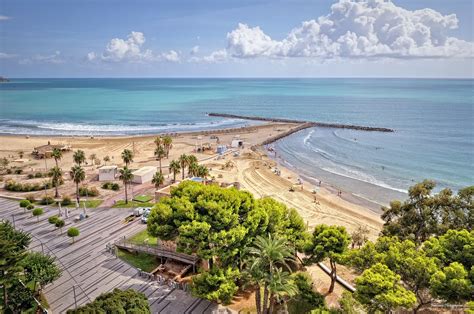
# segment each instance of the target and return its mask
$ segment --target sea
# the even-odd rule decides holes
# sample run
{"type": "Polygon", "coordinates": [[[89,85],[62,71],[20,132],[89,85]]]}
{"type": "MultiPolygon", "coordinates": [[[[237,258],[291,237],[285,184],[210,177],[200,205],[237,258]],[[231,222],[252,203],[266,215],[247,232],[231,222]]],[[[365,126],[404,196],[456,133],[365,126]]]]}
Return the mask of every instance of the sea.
{"type": "Polygon", "coordinates": [[[253,123],[245,120],[210,117],[206,113],[213,112],[383,127],[395,129],[393,133],[368,132],[342,129],[315,128],[307,129],[280,140],[272,145],[277,153],[276,160],[298,172],[303,178],[319,186],[319,180],[333,188],[352,192],[355,196],[379,205],[387,205],[391,200],[406,198],[409,187],[424,179],[433,179],[437,184],[436,191],[448,187],[456,191],[474,183],[474,79],[468,79],[285,79],[191,79],[83,78],[77,79],[13,79],[9,82],[0,84],[0,134],[118,136],[239,127],[253,123]]]}

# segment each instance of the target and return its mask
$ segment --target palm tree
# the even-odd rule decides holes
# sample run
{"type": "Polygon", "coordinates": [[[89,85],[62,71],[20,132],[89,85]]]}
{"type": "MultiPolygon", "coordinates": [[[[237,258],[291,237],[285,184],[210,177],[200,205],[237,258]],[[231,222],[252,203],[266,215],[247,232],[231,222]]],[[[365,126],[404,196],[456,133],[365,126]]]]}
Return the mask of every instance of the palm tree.
{"type": "Polygon", "coordinates": [[[127,167],[133,160],[134,155],[132,151],[128,149],[124,149],[124,150],[121,155],[122,158],[126,166],[127,167]]]}
{"type": "Polygon", "coordinates": [[[171,136],[168,135],[163,138],[163,145],[165,149],[166,153],[166,158],[169,158],[169,153],[172,147],[172,144],[173,140],[171,136]]]}
{"type": "Polygon", "coordinates": [[[188,169],[188,175],[193,176],[198,176],[199,166],[197,163],[193,162],[189,164],[188,169]]]}
{"type": "Polygon", "coordinates": [[[207,180],[207,176],[209,176],[209,170],[206,166],[202,165],[199,165],[197,169],[197,176],[201,177],[207,180]]]}
{"type": "Polygon", "coordinates": [[[57,166],[51,168],[49,174],[53,183],[55,187],[55,198],[58,198],[59,196],[58,187],[60,183],[62,180],[63,173],[62,169],[57,166]]]}
{"type": "Polygon", "coordinates": [[[73,181],[76,185],[76,198],[79,205],[80,200],[79,189],[79,184],[83,181],[85,180],[85,173],[83,168],[79,165],[76,165],[72,167],[70,171],[70,176],[73,181]]]}
{"type": "Polygon", "coordinates": [[[278,268],[285,268],[291,271],[291,269],[287,263],[295,261],[292,252],[285,239],[281,238],[273,238],[270,234],[267,238],[258,235],[253,246],[249,248],[248,272],[250,276],[256,284],[256,299],[257,313],[261,314],[265,314],[269,313],[269,297],[272,297],[270,289],[270,285],[274,284],[273,277],[278,268]],[[261,301],[261,288],[263,284],[263,305],[261,301]]]}
{"type": "Polygon", "coordinates": [[[163,138],[160,136],[158,137],[156,137],[154,141],[155,144],[157,148],[161,146],[162,146],[163,142],[163,138]]]}
{"type": "Polygon", "coordinates": [[[73,157],[74,162],[79,166],[81,166],[82,162],[83,164],[85,160],[85,155],[84,151],[80,150],[76,150],[78,151],[74,152],[73,157]]]}
{"type": "Polygon", "coordinates": [[[190,167],[192,164],[196,164],[196,165],[198,164],[198,160],[196,156],[194,155],[188,155],[188,164],[187,162],[188,168],[188,175],[193,175],[189,172],[191,171],[190,167]]]}
{"type": "Polygon", "coordinates": [[[283,302],[285,309],[286,314],[286,302],[288,297],[294,296],[299,292],[297,287],[291,278],[289,272],[285,272],[282,268],[277,268],[273,274],[271,280],[268,284],[270,295],[269,306],[268,313],[273,313],[274,311],[275,302],[283,302]]]}
{"type": "Polygon", "coordinates": [[[62,151],[60,149],[56,148],[54,148],[51,155],[54,159],[56,164],[56,168],[58,166],[58,162],[62,157],[62,151]]]}
{"type": "Polygon", "coordinates": [[[157,160],[159,160],[159,167],[161,173],[162,171],[162,163],[161,165],[162,159],[166,156],[166,152],[163,146],[158,146],[155,150],[154,154],[155,154],[157,160]]]}
{"type": "Polygon", "coordinates": [[[89,157],[90,161],[91,159],[92,165],[95,165],[95,161],[97,158],[96,154],[92,153],[89,157]]]}
{"type": "Polygon", "coordinates": [[[108,164],[106,163],[110,161],[110,157],[108,155],[104,157],[103,160],[106,166],[108,164]]]}
{"type": "Polygon", "coordinates": [[[179,162],[181,167],[182,175],[182,180],[184,180],[185,170],[185,168],[188,164],[188,156],[186,154],[182,154],[179,158],[179,162]]]}
{"type": "Polygon", "coordinates": [[[132,171],[126,167],[122,168],[124,169],[120,169],[120,177],[119,175],[120,181],[121,179],[124,184],[125,192],[125,203],[128,204],[128,194],[127,187],[130,182],[131,184],[131,181],[133,177],[132,171]]]}
{"type": "Polygon", "coordinates": [[[159,188],[164,182],[165,179],[161,171],[157,171],[154,175],[152,181],[152,182],[155,186],[155,188],[159,188]]]}
{"type": "Polygon", "coordinates": [[[169,171],[173,173],[173,181],[176,181],[176,174],[180,172],[181,166],[178,160],[172,160],[169,165],[169,171]]]}

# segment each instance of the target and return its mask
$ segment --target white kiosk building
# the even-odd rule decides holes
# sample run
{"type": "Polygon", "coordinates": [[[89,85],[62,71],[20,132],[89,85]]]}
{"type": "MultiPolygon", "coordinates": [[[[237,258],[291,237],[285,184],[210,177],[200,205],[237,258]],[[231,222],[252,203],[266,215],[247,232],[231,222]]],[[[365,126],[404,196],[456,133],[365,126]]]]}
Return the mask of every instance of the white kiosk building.
{"type": "Polygon", "coordinates": [[[98,169],[99,171],[99,181],[111,181],[115,180],[116,175],[118,171],[118,167],[115,165],[111,165],[109,166],[103,166],[98,169]]]}
{"type": "Polygon", "coordinates": [[[157,167],[153,166],[146,166],[137,170],[132,173],[133,175],[132,182],[134,183],[141,184],[152,181],[153,177],[157,170],[157,167]]]}

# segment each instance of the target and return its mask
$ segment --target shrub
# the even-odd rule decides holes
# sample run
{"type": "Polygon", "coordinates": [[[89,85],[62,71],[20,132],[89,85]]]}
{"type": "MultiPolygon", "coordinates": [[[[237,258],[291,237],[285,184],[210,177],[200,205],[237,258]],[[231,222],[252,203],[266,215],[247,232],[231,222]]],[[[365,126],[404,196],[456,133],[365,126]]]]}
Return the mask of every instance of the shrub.
{"type": "Polygon", "coordinates": [[[61,234],[62,232],[62,227],[64,227],[65,223],[65,221],[61,219],[58,218],[55,223],[55,225],[56,227],[61,229],[61,234]]]}
{"type": "Polygon", "coordinates": [[[12,174],[12,169],[7,169],[6,172],[8,174],[12,174]]]}
{"type": "Polygon", "coordinates": [[[296,273],[294,276],[294,280],[298,290],[298,294],[297,297],[306,302],[315,308],[324,307],[326,306],[324,296],[317,292],[313,290],[311,277],[305,273],[296,273]]]}
{"type": "Polygon", "coordinates": [[[79,192],[80,196],[93,196],[91,197],[97,196],[99,195],[99,191],[95,187],[89,188],[85,186],[83,186],[79,188],[79,192]]]}
{"type": "Polygon", "coordinates": [[[17,175],[22,174],[23,170],[21,169],[15,169],[15,174],[19,174],[17,175]]]}
{"type": "Polygon", "coordinates": [[[49,216],[48,221],[51,225],[52,224],[56,225],[57,222],[59,218],[59,217],[55,215],[50,217],[49,216]]]}
{"type": "Polygon", "coordinates": [[[32,211],[32,215],[37,217],[37,221],[39,221],[39,216],[43,214],[44,212],[42,208],[36,208],[32,211]]]}
{"type": "Polygon", "coordinates": [[[72,204],[71,198],[68,196],[64,196],[62,200],[61,205],[66,206],[70,205],[71,204],[72,204]]]}
{"type": "Polygon", "coordinates": [[[123,291],[115,288],[112,292],[104,293],[97,297],[94,301],[74,310],[75,309],[68,310],[66,314],[98,313],[138,313],[147,314],[151,313],[148,301],[144,294],[135,290],[131,289],[123,291]]]}
{"type": "Polygon", "coordinates": [[[79,229],[74,227],[72,227],[68,229],[67,234],[67,235],[73,239],[73,244],[74,242],[74,238],[80,234],[79,229]]]}
{"type": "Polygon", "coordinates": [[[233,269],[229,267],[226,270],[215,268],[210,271],[207,271],[193,277],[192,282],[192,291],[194,295],[203,298],[213,301],[221,302],[224,304],[229,304],[238,289],[237,285],[235,283],[240,276],[239,269],[233,269]]]}
{"type": "Polygon", "coordinates": [[[26,201],[27,199],[30,203],[34,203],[36,200],[34,196],[35,195],[27,195],[26,197],[26,201]]]}
{"type": "Polygon", "coordinates": [[[54,203],[55,201],[53,197],[49,196],[45,196],[41,199],[40,204],[43,205],[49,205],[54,203]]]}
{"type": "Polygon", "coordinates": [[[30,204],[26,206],[26,208],[27,210],[31,210],[35,208],[33,204],[30,204]]]}
{"type": "Polygon", "coordinates": [[[101,185],[102,189],[113,190],[113,191],[117,191],[121,188],[120,187],[118,183],[109,182],[107,182],[101,185]]]}
{"type": "Polygon", "coordinates": [[[36,184],[31,184],[27,183],[25,184],[17,182],[13,180],[10,180],[5,183],[5,189],[9,191],[18,192],[26,192],[37,191],[45,189],[49,189],[52,187],[52,183],[48,181],[41,183],[43,184],[34,183],[36,184]]]}
{"type": "Polygon", "coordinates": [[[31,173],[27,175],[28,180],[29,179],[31,179],[35,178],[35,175],[31,173]]]}
{"type": "Polygon", "coordinates": [[[36,174],[35,172],[35,176],[34,174],[35,178],[43,178],[44,175],[42,174],[44,173],[38,172],[36,174]]]}
{"type": "Polygon", "coordinates": [[[24,199],[26,200],[22,200],[19,202],[19,206],[22,208],[25,208],[32,203],[29,202],[31,201],[24,199]]]}

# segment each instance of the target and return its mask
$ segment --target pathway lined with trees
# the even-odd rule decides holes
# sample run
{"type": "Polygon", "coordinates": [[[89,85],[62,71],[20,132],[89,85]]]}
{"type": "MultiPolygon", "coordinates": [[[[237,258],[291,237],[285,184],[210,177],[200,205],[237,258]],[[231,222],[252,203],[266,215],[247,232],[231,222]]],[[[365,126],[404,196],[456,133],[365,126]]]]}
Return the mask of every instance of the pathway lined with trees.
{"type": "Polygon", "coordinates": [[[125,209],[88,209],[89,218],[77,223],[73,222],[74,218],[82,211],[72,210],[69,217],[65,221],[63,231],[76,226],[80,231],[80,235],[76,237],[74,245],[65,232],[61,233],[56,227],[48,222],[48,218],[58,214],[58,209],[53,207],[44,207],[44,213],[38,220],[19,206],[19,202],[0,198],[0,219],[5,219],[15,223],[15,227],[32,234],[32,242],[30,248],[37,251],[42,251],[55,257],[58,264],[62,270],[62,276],[51,284],[43,289],[53,313],[62,313],[69,309],[73,309],[76,302],[78,307],[92,301],[102,293],[111,291],[116,288],[123,289],[132,288],[145,294],[149,301],[152,313],[166,313],[172,310],[182,313],[210,313],[218,306],[206,300],[198,299],[183,291],[163,286],[140,277],[136,269],[106,251],[106,244],[113,243],[116,239],[136,233],[146,227],[137,221],[129,224],[123,224],[124,218],[129,215],[131,210],[125,209]]]}

